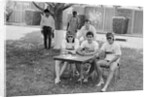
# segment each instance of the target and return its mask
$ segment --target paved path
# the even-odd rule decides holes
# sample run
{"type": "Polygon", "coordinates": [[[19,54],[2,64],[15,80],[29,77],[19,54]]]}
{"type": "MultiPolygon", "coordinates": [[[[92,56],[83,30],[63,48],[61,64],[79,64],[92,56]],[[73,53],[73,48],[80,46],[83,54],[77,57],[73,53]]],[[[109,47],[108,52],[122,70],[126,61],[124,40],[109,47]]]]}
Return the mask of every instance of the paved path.
{"type": "MultiPolygon", "coordinates": [[[[31,27],[15,26],[8,26],[10,25],[6,26],[6,40],[16,40],[21,38],[27,34],[27,33],[36,32],[37,32],[37,34],[40,35],[41,33],[38,33],[39,32],[40,32],[40,28],[38,27],[31,27]]],[[[119,36],[114,37],[117,38],[126,39],[126,41],[116,41],[123,47],[134,48],[139,49],[143,49],[143,38],[139,37],[135,37],[119,36]]],[[[101,39],[99,40],[105,41],[105,34],[98,34],[98,39],[101,39]]]]}

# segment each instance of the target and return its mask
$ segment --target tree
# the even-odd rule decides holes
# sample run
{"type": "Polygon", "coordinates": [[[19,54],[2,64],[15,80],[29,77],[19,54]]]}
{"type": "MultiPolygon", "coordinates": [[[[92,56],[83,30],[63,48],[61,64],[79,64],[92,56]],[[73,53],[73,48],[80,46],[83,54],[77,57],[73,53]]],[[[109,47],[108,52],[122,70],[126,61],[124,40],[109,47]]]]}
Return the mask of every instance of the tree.
{"type": "MultiPolygon", "coordinates": [[[[73,4],[58,3],[54,3],[46,2],[47,6],[48,5],[47,9],[49,9],[50,13],[50,14],[53,18],[55,22],[55,29],[57,30],[61,30],[62,28],[63,21],[62,20],[63,15],[63,11],[72,6],[73,4]]],[[[32,2],[39,10],[43,11],[45,10],[34,2],[32,2]]]]}
{"type": "MultiPolygon", "coordinates": [[[[61,30],[63,26],[63,19],[62,21],[63,15],[63,11],[72,6],[73,4],[58,3],[54,3],[46,2],[44,3],[48,5],[47,8],[50,12],[50,14],[53,18],[55,22],[55,30],[54,45],[54,49],[60,49],[62,40],[63,39],[65,35],[65,31],[63,31],[61,30]]],[[[37,3],[33,2],[32,2],[35,6],[36,7],[43,12],[45,10],[43,8],[37,5],[37,3]]]]}
{"type": "Polygon", "coordinates": [[[17,2],[9,0],[7,0],[6,3],[5,14],[6,22],[8,22],[10,17],[14,11],[14,9],[17,4],[17,2]]]}

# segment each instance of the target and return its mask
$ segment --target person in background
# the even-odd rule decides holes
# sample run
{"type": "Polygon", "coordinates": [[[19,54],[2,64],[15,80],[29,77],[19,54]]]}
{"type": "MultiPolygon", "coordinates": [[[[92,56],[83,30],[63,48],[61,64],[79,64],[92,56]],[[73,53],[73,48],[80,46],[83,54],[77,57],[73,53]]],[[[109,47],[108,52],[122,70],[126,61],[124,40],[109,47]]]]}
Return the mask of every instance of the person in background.
{"type": "Polygon", "coordinates": [[[67,31],[75,35],[75,37],[79,26],[79,19],[77,15],[77,12],[75,11],[73,11],[72,16],[69,21],[67,27],[67,31]]]}
{"type": "Polygon", "coordinates": [[[86,36],[87,32],[91,31],[94,35],[94,39],[96,40],[96,36],[97,36],[95,27],[94,26],[90,24],[90,20],[86,19],[85,22],[84,26],[82,26],[81,30],[77,33],[77,37],[80,41],[81,42],[87,39],[87,37],[86,36]]]}
{"type": "Polygon", "coordinates": [[[101,59],[96,62],[98,71],[99,79],[99,84],[98,82],[97,86],[102,86],[100,85],[104,84],[104,81],[102,77],[102,70],[101,66],[108,66],[110,67],[110,71],[108,76],[107,79],[107,80],[104,86],[101,90],[102,92],[106,91],[108,86],[110,82],[113,77],[115,71],[118,67],[118,65],[121,55],[121,50],[119,45],[115,42],[114,41],[114,34],[111,32],[109,32],[106,34],[107,42],[103,44],[98,54],[96,55],[99,56],[104,54],[105,56],[104,60],[101,59]]]}
{"type": "Polygon", "coordinates": [[[53,26],[54,22],[52,18],[49,13],[49,10],[47,9],[44,10],[44,15],[41,16],[41,20],[40,24],[42,31],[41,31],[43,35],[44,39],[44,45],[45,49],[50,49],[51,47],[51,42],[52,38],[51,40],[53,34],[54,28],[53,26]]]}
{"type": "MultiPolygon", "coordinates": [[[[63,40],[61,48],[62,52],[62,54],[76,54],[76,50],[77,50],[79,46],[79,42],[78,39],[77,39],[73,36],[75,35],[69,34],[68,33],[65,40],[63,40]]],[[[56,60],[55,63],[55,72],[56,76],[55,80],[55,84],[59,83],[61,81],[60,78],[60,77],[64,71],[67,65],[67,62],[63,61],[56,60]],[[62,68],[60,68],[60,65],[62,62],[63,64],[62,68]]]]}

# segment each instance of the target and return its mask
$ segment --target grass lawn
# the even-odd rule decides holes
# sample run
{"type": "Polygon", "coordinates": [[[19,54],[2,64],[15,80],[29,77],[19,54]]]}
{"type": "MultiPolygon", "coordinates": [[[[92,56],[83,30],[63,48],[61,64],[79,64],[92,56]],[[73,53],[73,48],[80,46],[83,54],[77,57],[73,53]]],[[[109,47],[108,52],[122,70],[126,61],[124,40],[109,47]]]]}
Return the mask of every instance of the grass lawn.
{"type": "MultiPolygon", "coordinates": [[[[33,38],[26,38],[20,40],[14,41],[6,41],[6,86],[7,96],[17,96],[38,95],[49,95],[53,94],[74,93],[84,93],[99,92],[101,88],[94,86],[95,82],[91,81],[87,84],[83,84],[82,88],[79,83],[73,82],[68,79],[63,79],[61,84],[59,85],[55,85],[54,82],[54,61],[52,57],[59,54],[59,50],[47,50],[43,49],[43,45],[38,45],[39,40],[42,41],[38,38],[34,38],[35,37],[28,35],[33,38]]],[[[117,81],[117,82],[114,87],[111,83],[107,91],[124,91],[139,90],[143,90],[143,50],[138,50],[126,48],[122,48],[122,53],[123,55],[121,59],[121,71],[120,73],[121,79],[117,81]]]]}

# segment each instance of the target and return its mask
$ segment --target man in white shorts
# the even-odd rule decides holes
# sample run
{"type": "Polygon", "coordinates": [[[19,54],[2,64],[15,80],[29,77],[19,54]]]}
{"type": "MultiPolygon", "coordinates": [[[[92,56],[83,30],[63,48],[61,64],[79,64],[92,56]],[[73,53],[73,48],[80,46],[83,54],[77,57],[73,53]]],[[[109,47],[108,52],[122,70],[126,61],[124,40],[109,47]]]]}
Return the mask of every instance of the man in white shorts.
{"type": "Polygon", "coordinates": [[[102,70],[101,66],[110,66],[110,70],[109,74],[107,78],[107,80],[104,86],[101,90],[102,92],[106,91],[108,86],[110,82],[113,77],[115,71],[118,67],[119,59],[120,61],[121,51],[120,46],[116,43],[114,41],[114,37],[113,33],[109,32],[106,34],[107,42],[103,44],[101,48],[99,53],[100,55],[105,53],[105,59],[103,60],[99,60],[96,62],[98,71],[98,73],[100,80],[98,84],[96,85],[98,86],[102,86],[100,85],[104,84],[104,82],[102,76],[102,70]]]}

